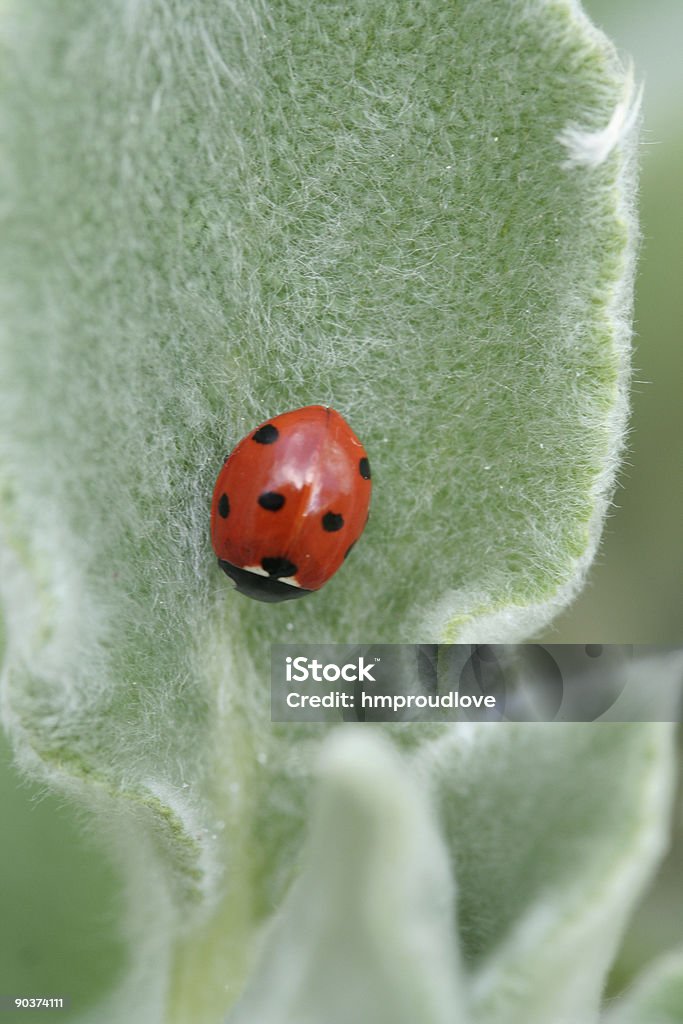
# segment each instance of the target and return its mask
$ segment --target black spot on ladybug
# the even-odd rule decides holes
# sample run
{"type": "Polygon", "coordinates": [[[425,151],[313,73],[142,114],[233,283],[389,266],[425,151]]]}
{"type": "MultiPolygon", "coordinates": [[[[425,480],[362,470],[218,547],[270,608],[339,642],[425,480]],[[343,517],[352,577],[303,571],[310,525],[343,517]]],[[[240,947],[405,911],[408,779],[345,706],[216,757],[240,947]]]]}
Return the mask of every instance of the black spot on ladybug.
{"type": "Polygon", "coordinates": [[[328,532],[335,532],[341,529],[344,524],[343,516],[340,514],[329,512],[323,516],[322,521],[323,529],[328,532]]]}
{"type": "Polygon", "coordinates": [[[281,509],[285,503],[285,496],[276,492],[265,492],[258,497],[258,504],[263,508],[270,511],[277,511],[281,509]]]}
{"type": "Polygon", "coordinates": [[[256,431],[252,438],[252,440],[260,444],[268,445],[277,441],[279,436],[279,431],[273,424],[266,424],[256,431]]]}
{"type": "Polygon", "coordinates": [[[223,493],[220,498],[218,504],[218,512],[221,517],[225,519],[228,518],[230,511],[230,507],[229,500],[227,494],[223,493]]]}
{"type": "Polygon", "coordinates": [[[346,560],[352,551],[354,547],[356,542],[354,541],[347,549],[344,555],[344,560],[346,560]]]}
{"type": "Polygon", "coordinates": [[[369,461],[367,457],[360,458],[359,469],[361,477],[366,480],[371,480],[371,473],[369,461]]]}
{"type": "Polygon", "coordinates": [[[284,557],[266,557],[261,560],[261,567],[267,572],[269,576],[278,578],[294,576],[299,569],[296,565],[284,557]]]}

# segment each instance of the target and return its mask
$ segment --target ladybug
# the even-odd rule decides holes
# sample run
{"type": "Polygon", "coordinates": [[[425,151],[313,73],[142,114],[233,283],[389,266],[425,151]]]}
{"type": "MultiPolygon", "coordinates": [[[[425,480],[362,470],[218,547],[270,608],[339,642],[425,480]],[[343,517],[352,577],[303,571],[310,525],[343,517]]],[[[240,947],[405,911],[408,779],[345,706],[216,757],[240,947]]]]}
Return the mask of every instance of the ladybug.
{"type": "Polygon", "coordinates": [[[211,540],[221,568],[235,582],[237,591],[260,601],[279,602],[301,597],[320,589],[339,568],[362,533],[367,521],[371,492],[371,471],[365,449],[343,417],[332,408],[312,405],[273,417],[248,434],[225,460],[216,480],[211,509],[211,540]]]}

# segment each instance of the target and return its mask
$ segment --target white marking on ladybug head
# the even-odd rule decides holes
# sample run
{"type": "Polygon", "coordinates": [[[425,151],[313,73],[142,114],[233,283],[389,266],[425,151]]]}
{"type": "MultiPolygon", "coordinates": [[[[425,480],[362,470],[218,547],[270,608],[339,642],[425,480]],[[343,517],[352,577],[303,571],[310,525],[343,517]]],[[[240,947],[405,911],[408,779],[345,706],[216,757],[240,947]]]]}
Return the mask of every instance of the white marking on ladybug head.
{"type": "Polygon", "coordinates": [[[272,576],[259,565],[246,565],[241,567],[245,571],[249,572],[268,578],[302,589],[301,585],[297,580],[295,576],[281,577],[272,576]]]}

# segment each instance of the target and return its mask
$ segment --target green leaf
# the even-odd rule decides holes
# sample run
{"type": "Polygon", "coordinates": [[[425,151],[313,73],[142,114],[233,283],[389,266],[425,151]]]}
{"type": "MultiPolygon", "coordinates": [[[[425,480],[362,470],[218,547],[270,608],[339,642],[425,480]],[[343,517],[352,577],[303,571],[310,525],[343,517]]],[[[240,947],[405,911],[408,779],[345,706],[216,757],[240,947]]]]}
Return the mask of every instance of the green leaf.
{"type": "MultiPolygon", "coordinates": [[[[147,661],[157,665],[162,653],[147,608],[175,622],[227,585],[211,562],[205,524],[212,482],[226,451],[261,418],[310,402],[330,402],[346,414],[370,450],[377,480],[371,525],[356,558],[324,592],[299,606],[267,609],[270,634],[343,638],[362,627],[375,637],[518,639],[537,628],[573,594],[595,550],[623,433],[634,232],[632,212],[634,90],[609,44],[571,2],[492,5],[475,0],[432,14],[403,4],[326,5],[304,20],[295,6],[254,7],[242,18],[205,0],[124,8],[37,2],[29,13],[9,0],[5,24],[4,132],[9,152],[3,238],[12,273],[2,367],[11,444],[2,465],[24,515],[40,501],[53,511],[41,558],[76,560],[94,608],[136,623],[147,661]]],[[[225,627],[257,631],[264,612],[232,597],[225,627]]]]}
{"type": "Polygon", "coordinates": [[[613,1006],[605,1016],[603,1024],[681,1024],[683,1020],[683,949],[672,952],[655,961],[627,994],[613,1006]]]}
{"type": "Polygon", "coordinates": [[[509,724],[457,725],[418,752],[418,764],[437,801],[455,869],[458,886],[458,919],[465,960],[470,969],[473,1018],[479,1024],[566,1024],[595,1021],[606,976],[629,915],[667,847],[674,776],[674,727],[667,724],[509,724]]]}
{"type": "Polygon", "coordinates": [[[244,996],[229,1018],[230,1024],[319,1024],[346,1024],[350,1021],[377,1024],[465,1024],[466,1014],[453,927],[453,888],[447,852],[435,826],[428,804],[412,778],[409,767],[376,732],[344,728],[329,739],[320,767],[318,791],[309,841],[299,878],[268,932],[260,960],[244,996]]]}

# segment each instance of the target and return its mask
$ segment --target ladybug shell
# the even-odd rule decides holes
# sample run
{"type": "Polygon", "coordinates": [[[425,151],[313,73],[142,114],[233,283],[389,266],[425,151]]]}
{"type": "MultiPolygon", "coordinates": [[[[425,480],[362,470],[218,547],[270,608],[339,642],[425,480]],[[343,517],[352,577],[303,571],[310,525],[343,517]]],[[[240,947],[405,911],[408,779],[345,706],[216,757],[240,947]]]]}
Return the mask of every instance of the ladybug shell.
{"type": "Polygon", "coordinates": [[[249,433],[227,458],[217,478],[211,509],[211,538],[220,566],[235,582],[239,591],[259,600],[272,602],[292,599],[321,588],[339,568],[364,529],[368,516],[371,492],[370,469],[365,449],[341,415],[331,408],[315,405],[278,415],[249,433]]]}

